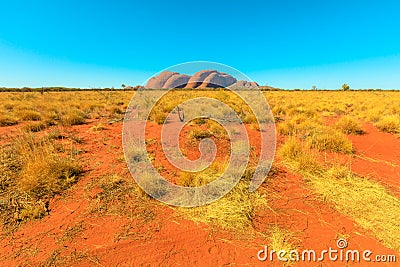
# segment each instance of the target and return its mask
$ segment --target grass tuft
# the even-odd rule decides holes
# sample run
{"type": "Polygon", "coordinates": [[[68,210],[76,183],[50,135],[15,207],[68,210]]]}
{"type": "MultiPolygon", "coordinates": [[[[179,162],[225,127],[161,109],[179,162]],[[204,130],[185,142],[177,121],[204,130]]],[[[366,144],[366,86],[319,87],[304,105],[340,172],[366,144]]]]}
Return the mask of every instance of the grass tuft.
{"type": "Polygon", "coordinates": [[[13,228],[18,226],[22,222],[31,219],[38,219],[43,217],[48,211],[48,202],[54,195],[59,194],[76,182],[82,169],[72,156],[68,157],[57,154],[56,146],[53,139],[37,138],[32,132],[27,132],[16,139],[12,145],[1,148],[0,167],[0,190],[0,220],[3,221],[5,228],[13,228]]]}
{"type": "Polygon", "coordinates": [[[295,243],[294,238],[294,234],[291,232],[285,229],[281,228],[277,226],[273,226],[269,231],[269,244],[270,250],[274,250],[277,252],[281,251],[285,251],[286,252],[284,256],[282,258],[286,259],[284,267],[285,266],[294,264],[294,261],[291,259],[290,254],[293,251],[295,251],[300,247],[295,243]]]}
{"type": "Polygon", "coordinates": [[[348,154],[353,154],[353,147],[351,141],[344,135],[340,132],[326,126],[320,126],[310,133],[310,136],[308,136],[307,140],[312,148],[319,149],[317,150],[323,151],[336,152],[348,154]]]}
{"type": "MultiPolygon", "coordinates": [[[[188,208],[179,208],[183,215],[196,222],[208,223],[220,228],[228,230],[233,230],[238,233],[247,233],[252,232],[253,226],[253,218],[256,211],[259,208],[267,206],[267,201],[264,195],[258,191],[250,193],[249,190],[249,181],[242,178],[234,188],[227,194],[223,197],[215,201],[210,204],[198,207],[188,208]]],[[[226,165],[222,163],[214,165],[198,174],[190,174],[184,173],[180,180],[180,184],[186,186],[199,186],[207,184],[219,177],[226,169],[226,165]]]]}
{"type": "Polygon", "coordinates": [[[106,129],[106,128],[103,123],[98,123],[98,124],[91,127],[90,129],[93,131],[102,131],[106,129]]]}
{"type": "Polygon", "coordinates": [[[287,165],[289,165],[293,168],[301,171],[302,172],[313,173],[317,173],[321,170],[322,166],[318,161],[316,157],[315,152],[307,148],[302,144],[294,137],[289,137],[283,146],[280,148],[279,153],[282,157],[287,165]]]}
{"type": "Polygon", "coordinates": [[[44,130],[47,126],[48,125],[44,122],[32,122],[34,123],[30,123],[23,126],[23,130],[29,132],[38,132],[44,130]]]}
{"type": "Polygon", "coordinates": [[[39,112],[32,110],[22,110],[18,112],[18,116],[21,120],[28,121],[40,121],[41,119],[41,114],[39,112]]]}
{"type": "Polygon", "coordinates": [[[319,168],[314,165],[317,159],[310,154],[308,149],[303,145],[299,143],[295,145],[295,138],[288,140],[283,146],[280,151],[287,166],[303,175],[306,181],[321,198],[321,200],[330,203],[335,207],[337,211],[350,217],[362,227],[370,231],[388,247],[400,251],[400,237],[397,235],[400,228],[400,201],[385,188],[377,182],[359,176],[353,173],[345,167],[341,166],[336,166],[326,169],[320,165],[319,168]],[[304,161],[309,163],[307,169],[304,165],[304,161]]]}
{"type": "Polygon", "coordinates": [[[7,114],[4,114],[0,113],[0,127],[9,126],[17,124],[18,122],[15,118],[7,114]]]}
{"type": "Polygon", "coordinates": [[[342,133],[347,134],[349,134],[360,135],[365,133],[361,127],[361,125],[357,120],[353,118],[348,116],[343,116],[345,117],[340,118],[336,124],[335,123],[335,128],[339,129],[342,133]]]}
{"type": "Polygon", "coordinates": [[[79,111],[75,110],[73,110],[62,116],[61,117],[61,124],[65,126],[67,126],[80,125],[85,123],[85,117],[83,113],[79,111]]]}
{"type": "Polygon", "coordinates": [[[380,118],[375,124],[375,125],[379,130],[384,132],[393,133],[397,134],[400,133],[400,116],[394,115],[385,115],[387,116],[380,117],[380,118]]]}

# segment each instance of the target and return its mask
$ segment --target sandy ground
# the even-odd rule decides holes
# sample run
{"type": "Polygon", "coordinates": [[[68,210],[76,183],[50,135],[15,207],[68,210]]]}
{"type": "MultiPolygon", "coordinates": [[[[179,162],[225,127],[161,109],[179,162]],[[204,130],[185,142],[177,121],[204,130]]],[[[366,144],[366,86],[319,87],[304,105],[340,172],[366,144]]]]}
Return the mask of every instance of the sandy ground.
{"type": "MultiPolygon", "coordinates": [[[[130,177],[123,156],[121,144],[122,122],[106,125],[106,129],[98,132],[89,129],[99,121],[93,120],[84,125],[65,128],[64,131],[82,139],[80,159],[86,171],[79,181],[64,194],[53,199],[50,204],[50,214],[42,219],[24,224],[13,234],[2,233],[0,256],[1,266],[30,266],[34,265],[61,266],[234,266],[281,266],[279,262],[262,262],[257,259],[257,252],[269,242],[260,235],[238,235],[231,231],[218,230],[208,225],[195,223],[184,218],[172,208],[152,201],[146,202],[146,208],[142,204],[140,198],[130,200],[136,212],[145,212],[150,220],[130,218],[121,214],[98,214],[90,212],[90,205],[102,188],[87,186],[106,174],[117,174],[123,177],[130,177]]],[[[348,237],[349,249],[370,250],[377,254],[393,254],[400,258],[398,253],[385,247],[369,233],[356,225],[354,221],[344,216],[319,200],[307,186],[300,176],[290,172],[277,163],[277,171],[267,179],[263,186],[268,192],[267,196],[270,209],[258,211],[254,220],[255,230],[267,232],[271,225],[277,225],[295,233],[300,245],[300,249],[312,249],[319,251],[331,247],[336,249],[336,240],[341,234],[348,237]]],[[[397,136],[377,131],[371,124],[364,124],[367,134],[360,136],[350,136],[356,150],[356,157],[340,156],[340,160],[349,164],[354,172],[374,179],[389,187],[399,196],[400,160],[400,142],[397,136]]],[[[5,143],[18,133],[18,126],[0,128],[1,143],[5,143]]],[[[333,262],[325,261],[321,263],[298,263],[294,266],[345,266],[345,262],[333,262]]],[[[370,263],[352,263],[348,266],[395,266],[397,265],[370,263]]],[[[257,145],[257,132],[249,130],[250,139],[257,145]]],[[[166,161],[156,155],[156,162],[169,167],[166,161]]],[[[154,124],[149,126],[154,133],[160,127],[154,124]]],[[[160,150],[156,143],[148,149],[160,150]]],[[[220,143],[224,150],[227,144],[220,143]]],[[[283,141],[279,136],[278,145],[283,141]]]]}

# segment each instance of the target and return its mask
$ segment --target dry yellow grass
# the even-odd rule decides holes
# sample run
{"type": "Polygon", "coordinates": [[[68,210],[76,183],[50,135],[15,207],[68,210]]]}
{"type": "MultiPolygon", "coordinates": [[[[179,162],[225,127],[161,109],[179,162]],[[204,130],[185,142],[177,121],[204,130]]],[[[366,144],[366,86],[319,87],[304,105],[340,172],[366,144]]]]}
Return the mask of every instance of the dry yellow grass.
{"type": "Polygon", "coordinates": [[[12,228],[21,222],[30,219],[35,219],[43,217],[47,213],[49,199],[56,194],[59,194],[77,181],[78,177],[82,170],[80,166],[72,156],[62,156],[58,154],[54,142],[46,137],[38,138],[32,133],[28,132],[18,137],[11,145],[3,147],[1,150],[0,178],[1,190],[0,200],[1,218],[6,227],[12,228]]]}
{"type": "Polygon", "coordinates": [[[400,237],[397,235],[400,228],[400,200],[393,195],[379,183],[353,173],[345,167],[341,166],[335,166],[327,168],[320,164],[315,156],[302,144],[294,138],[290,138],[281,148],[280,153],[283,158],[285,163],[293,170],[302,174],[304,178],[315,192],[320,196],[321,200],[332,204],[338,212],[342,213],[350,217],[361,226],[371,232],[388,247],[400,251],[400,237]]]}
{"type": "Polygon", "coordinates": [[[380,117],[376,123],[375,124],[375,125],[379,130],[390,133],[396,133],[396,134],[400,133],[400,116],[398,115],[385,115],[387,116],[380,117]]]}
{"type": "Polygon", "coordinates": [[[270,228],[268,235],[269,245],[269,251],[274,250],[277,254],[280,251],[284,251],[286,255],[279,256],[283,259],[286,259],[283,262],[283,266],[289,266],[295,264],[295,261],[292,260],[290,256],[294,257],[294,255],[290,255],[290,253],[298,250],[299,246],[295,241],[295,237],[293,233],[289,231],[275,225],[270,228]]]}
{"type": "MultiPolygon", "coordinates": [[[[357,134],[360,129],[358,122],[362,120],[373,123],[379,130],[399,134],[400,92],[296,92],[279,91],[264,93],[280,123],[277,128],[281,134],[291,136],[280,152],[290,167],[301,173],[321,198],[331,204],[382,240],[390,247],[399,249],[398,232],[398,200],[379,184],[351,173],[340,167],[328,168],[317,160],[317,150],[345,153],[353,153],[353,147],[344,134],[357,134]],[[343,116],[335,126],[331,127],[326,126],[321,117],[338,117],[343,116]],[[308,146],[304,147],[294,137],[303,140],[308,146]],[[354,202],[347,201],[354,197],[354,202]]],[[[43,217],[46,213],[46,199],[65,190],[75,182],[80,169],[74,159],[58,155],[50,140],[41,143],[36,140],[32,148],[12,151],[5,149],[7,155],[2,157],[1,173],[1,183],[2,193],[0,207],[3,215],[8,217],[9,222],[43,217]],[[22,194],[29,195],[29,201],[22,201],[22,194]],[[3,199],[15,199],[14,204],[3,199]],[[18,208],[19,212],[14,216],[14,211],[18,208]]],[[[0,108],[0,126],[14,125],[22,120],[29,121],[23,128],[29,132],[41,131],[44,124],[51,131],[53,125],[71,126],[84,123],[88,119],[122,119],[126,106],[134,92],[104,92],[54,92],[41,94],[37,93],[2,93],[2,102],[0,108]]],[[[248,182],[245,178],[225,197],[207,206],[181,210],[184,216],[200,222],[215,224],[227,229],[250,229],[256,208],[268,206],[261,192],[249,193],[247,190],[248,182]]],[[[231,93],[221,90],[219,91],[179,91],[168,93],[165,98],[149,117],[158,123],[163,123],[167,115],[179,102],[201,96],[216,98],[231,106],[245,123],[251,123],[256,130],[255,118],[246,104],[231,93]]],[[[117,177],[109,177],[99,184],[104,193],[97,196],[100,211],[104,211],[105,207],[124,200],[122,192],[132,188],[117,177]]],[[[219,171],[213,172],[209,169],[208,177],[183,174],[181,183],[187,185],[208,183],[219,171]]],[[[162,182],[149,179],[155,183],[147,186],[154,189],[158,195],[163,195],[162,182]]],[[[210,124],[208,129],[213,136],[225,133],[218,126],[210,124]]],[[[286,238],[275,237],[277,247],[283,247],[279,243],[286,238]]],[[[143,156],[132,151],[135,160],[143,156]]],[[[202,138],[201,133],[194,133],[194,137],[202,138]]],[[[139,189],[134,189],[140,194],[145,194],[139,189]]],[[[54,140],[59,135],[54,132],[54,140]]]]}
{"type": "Polygon", "coordinates": [[[285,161],[285,163],[295,170],[302,172],[309,173],[319,173],[323,168],[322,164],[318,160],[315,152],[308,148],[303,144],[298,141],[295,137],[289,137],[279,150],[279,153],[285,161]]]}
{"type": "Polygon", "coordinates": [[[9,114],[1,113],[0,114],[0,127],[7,126],[9,126],[14,125],[18,123],[17,119],[16,119],[10,115],[9,114]]]}
{"type": "Polygon", "coordinates": [[[17,116],[21,119],[19,120],[30,121],[37,121],[41,120],[41,114],[39,112],[32,110],[22,110],[18,112],[17,111],[17,116]]]}
{"type": "Polygon", "coordinates": [[[67,126],[80,124],[84,123],[86,118],[119,118],[123,117],[126,106],[134,92],[104,92],[90,91],[72,92],[48,92],[41,94],[38,92],[5,92],[1,93],[2,101],[0,108],[0,127],[16,124],[19,121],[43,121],[49,125],[61,124],[67,126]]]}
{"type": "Polygon", "coordinates": [[[311,131],[309,137],[308,135],[307,140],[312,148],[319,149],[317,150],[323,151],[338,152],[342,153],[349,154],[353,153],[353,148],[352,144],[346,136],[339,132],[329,127],[325,126],[319,126],[311,131]]]}
{"type": "MultiPolygon", "coordinates": [[[[177,208],[185,217],[197,222],[208,223],[220,228],[229,230],[233,230],[238,233],[253,233],[253,221],[256,210],[260,208],[266,208],[268,204],[266,198],[261,191],[250,193],[248,190],[252,173],[249,168],[244,174],[242,178],[234,188],[226,195],[212,203],[204,206],[189,208],[177,208]]],[[[183,172],[178,183],[183,186],[196,187],[205,185],[217,179],[226,169],[228,163],[218,162],[214,162],[210,167],[201,172],[193,173],[183,172]]]]}
{"type": "Polygon", "coordinates": [[[310,133],[312,131],[318,127],[322,124],[322,122],[318,117],[310,118],[302,114],[297,114],[292,117],[288,117],[285,121],[279,123],[278,126],[278,132],[283,135],[300,136],[308,136],[310,133]]]}
{"type": "Polygon", "coordinates": [[[342,116],[335,125],[335,127],[345,134],[352,134],[359,135],[364,133],[364,131],[362,130],[360,122],[356,119],[352,117],[348,116],[342,116]]]}
{"type": "Polygon", "coordinates": [[[72,110],[60,117],[61,124],[65,126],[70,126],[83,124],[85,121],[85,115],[81,112],[78,110],[72,110]]]}
{"type": "MultiPolygon", "coordinates": [[[[322,92],[314,91],[274,91],[264,93],[275,115],[283,116],[285,119],[293,117],[298,114],[313,114],[315,112],[325,117],[348,116],[354,119],[362,119],[368,122],[376,123],[383,117],[389,116],[391,121],[397,121],[392,117],[398,117],[400,114],[399,106],[400,100],[400,92],[396,91],[354,91],[345,93],[337,91],[326,91],[322,92]]],[[[387,129],[397,129],[391,126],[387,129]]],[[[388,125],[393,125],[392,122],[388,125]]]]}
{"type": "Polygon", "coordinates": [[[47,126],[47,124],[43,122],[34,122],[24,125],[23,130],[30,132],[38,132],[44,130],[47,126]]]}
{"type": "Polygon", "coordinates": [[[232,230],[243,233],[252,233],[253,221],[256,210],[260,208],[266,208],[268,204],[264,195],[258,191],[251,193],[248,190],[249,183],[241,180],[228,194],[212,203],[204,206],[189,208],[178,208],[184,216],[196,222],[208,223],[223,229],[232,230]]]}

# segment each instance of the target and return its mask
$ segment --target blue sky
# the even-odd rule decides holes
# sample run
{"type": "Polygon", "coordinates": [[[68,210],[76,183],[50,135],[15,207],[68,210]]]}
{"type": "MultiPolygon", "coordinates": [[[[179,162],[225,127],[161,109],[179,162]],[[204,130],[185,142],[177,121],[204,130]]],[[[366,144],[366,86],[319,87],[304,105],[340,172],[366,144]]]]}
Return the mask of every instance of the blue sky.
{"type": "Polygon", "coordinates": [[[331,1],[292,0],[260,1],[117,1],[72,1],[2,1],[0,9],[0,86],[21,86],[118,87],[123,83],[134,85],[142,83],[153,74],[172,65],[197,60],[218,62],[229,65],[241,71],[259,83],[285,88],[311,88],[312,84],[320,88],[339,88],[344,81],[354,88],[400,88],[400,1],[341,0],[331,1]]]}

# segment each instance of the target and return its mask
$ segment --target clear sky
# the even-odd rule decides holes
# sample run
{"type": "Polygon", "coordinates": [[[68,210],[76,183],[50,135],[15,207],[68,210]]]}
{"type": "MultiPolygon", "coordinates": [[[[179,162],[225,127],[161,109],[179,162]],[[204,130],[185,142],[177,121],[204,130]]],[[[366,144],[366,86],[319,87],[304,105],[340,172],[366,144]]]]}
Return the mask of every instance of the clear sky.
{"type": "Polygon", "coordinates": [[[400,1],[340,0],[331,1],[319,0],[231,1],[128,1],[42,0],[32,1],[4,0],[0,6],[0,87],[24,86],[119,87],[123,83],[131,85],[142,84],[153,74],[172,65],[197,60],[218,62],[229,65],[241,71],[257,82],[283,88],[310,88],[314,85],[320,88],[339,88],[345,81],[353,88],[400,88],[400,1]]]}

